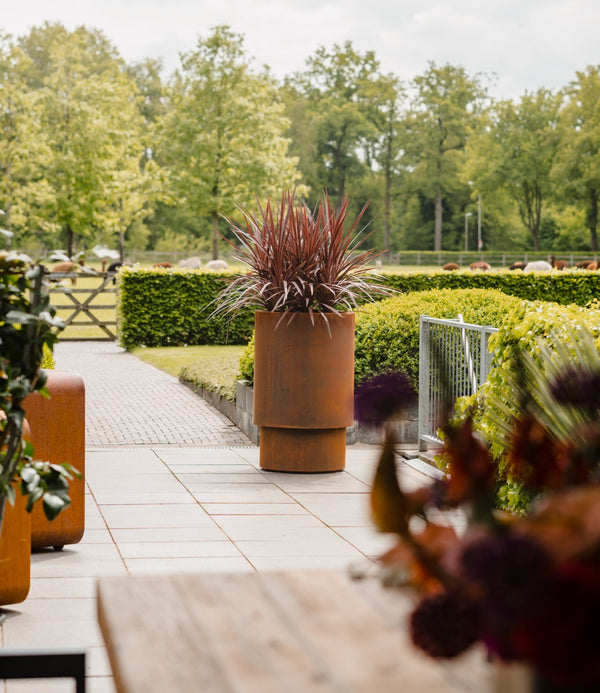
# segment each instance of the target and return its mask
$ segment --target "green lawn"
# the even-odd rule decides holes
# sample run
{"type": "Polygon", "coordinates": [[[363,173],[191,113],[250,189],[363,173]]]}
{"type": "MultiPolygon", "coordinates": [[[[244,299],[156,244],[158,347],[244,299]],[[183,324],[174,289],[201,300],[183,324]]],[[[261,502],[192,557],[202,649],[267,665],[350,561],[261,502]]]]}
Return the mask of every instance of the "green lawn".
{"type": "Polygon", "coordinates": [[[239,360],[245,346],[225,346],[199,345],[201,346],[137,348],[132,351],[135,356],[176,377],[180,377],[183,373],[184,378],[198,386],[214,391],[231,400],[235,400],[235,384],[239,374],[239,360]]]}

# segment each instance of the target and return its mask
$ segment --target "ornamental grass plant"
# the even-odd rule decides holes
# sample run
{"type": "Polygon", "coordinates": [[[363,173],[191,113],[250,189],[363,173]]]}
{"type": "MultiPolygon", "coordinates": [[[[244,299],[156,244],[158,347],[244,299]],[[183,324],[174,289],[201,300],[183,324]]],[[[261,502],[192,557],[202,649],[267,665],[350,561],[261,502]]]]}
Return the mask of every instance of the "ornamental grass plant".
{"type": "Polygon", "coordinates": [[[393,429],[385,424],[410,395],[397,376],[365,383],[357,394],[355,410],[358,420],[376,422],[387,430],[370,496],[372,515],[378,530],[397,535],[397,544],[380,559],[388,577],[417,588],[418,600],[409,620],[413,644],[435,658],[454,658],[479,642],[494,661],[529,663],[538,684],[537,691],[591,692],[600,690],[600,660],[597,637],[600,607],[600,360],[592,331],[573,329],[566,340],[564,333],[553,338],[552,348],[541,348],[535,356],[523,356],[513,395],[519,406],[503,425],[508,439],[508,462],[512,474],[531,490],[535,500],[520,516],[497,511],[498,469],[487,445],[476,435],[469,417],[447,423],[442,454],[446,464],[446,477],[411,493],[403,490],[396,474],[393,429]],[[440,510],[463,511],[468,525],[463,532],[440,522],[440,510]]]}
{"type": "Polygon", "coordinates": [[[229,221],[234,238],[235,259],[249,268],[247,272],[233,279],[219,295],[214,313],[236,313],[245,308],[293,314],[300,313],[321,314],[326,319],[327,313],[337,313],[355,310],[361,302],[372,300],[375,295],[391,295],[391,291],[382,284],[382,278],[366,265],[382,252],[360,248],[372,232],[368,233],[359,226],[368,205],[364,207],[352,223],[348,223],[348,197],[337,211],[326,193],[313,212],[302,200],[296,200],[294,192],[285,191],[278,206],[269,199],[263,207],[259,202],[257,211],[240,210],[244,221],[241,226],[229,221]]]}

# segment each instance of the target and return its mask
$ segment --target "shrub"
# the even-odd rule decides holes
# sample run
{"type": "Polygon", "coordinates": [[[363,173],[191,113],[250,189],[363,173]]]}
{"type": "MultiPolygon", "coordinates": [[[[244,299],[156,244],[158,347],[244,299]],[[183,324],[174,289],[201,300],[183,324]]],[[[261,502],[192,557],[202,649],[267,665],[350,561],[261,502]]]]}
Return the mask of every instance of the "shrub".
{"type": "MultiPolygon", "coordinates": [[[[490,340],[490,347],[493,352],[488,379],[475,396],[458,400],[456,408],[456,419],[461,420],[471,413],[476,431],[487,444],[497,467],[500,481],[499,496],[499,505],[513,512],[525,510],[532,498],[519,479],[512,478],[508,471],[509,430],[512,423],[518,416],[520,404],[517,396],[523,376],[522,365],[525,354],[539,364],[559,349],[561,344],[568,344],[573,332],[588,330],[594,335],[597,347],[600,352],[600,304],[594,303],[588,310],[578,306],[562,306],[551,303],[536,302],[524,305],[524,311],[519,322],[507,322],[490,340]]],[[[547,426],[558,439],[563,434],[561,421],[548,416],[547,426]]],[[[573,350],[571,355],[573,367],[581,366],[582,355],[573,350]]]]}
{"type": "Polygon", "coordinates": [[[56,364],[54,355],[51,349],[47,344],[43,344],[41,364],[40,365],[41,368],[47,370],[51,370],[55,369],[56,364]]]}
{"type": "Polygon", "coordinates": [[[556,302],[564,305],[575,304],[583,306],[587,305],[600,295],[600,272],[574,269],[560,271],[556,270],[545,272],[531,272],[513,271],[506,269],[483,271],[462,270],[453,272],[441,271],[426,273],[403,273],[393,274],[383,273],[384,280],[387,285],[404,293],[436,289],[495,289],[509,295],[531,301],[535,300],[556,302]]]}
{"type": "Polygon", "coordinates": [[[253,315],[251,311],[241,312],[234,317],[210,317],[215,301],[225,282],[238,274],[231,272],[205,272],[196,270],[147,269],[122,267],[120,274],[120,297],[118,313],[120,342],[127,350],[138,346],[162,346],[192,344],[246,344],[252,333],[253,315]]]}
{"type": "Polygon", "coordinates": [[[359,382],[372,375],[392,370],[406,373],[414,387],[418,389],[419,347],[419,324],[421,315],[444,319],[456,319],[459,313],[469,323],[499,327],[521,311],[522,301],[498,291],[474,289],[470,290],[437,290],[417,292],[381,301],[364,307],[358,312],[356,321],[355,382],[359,382]]]}

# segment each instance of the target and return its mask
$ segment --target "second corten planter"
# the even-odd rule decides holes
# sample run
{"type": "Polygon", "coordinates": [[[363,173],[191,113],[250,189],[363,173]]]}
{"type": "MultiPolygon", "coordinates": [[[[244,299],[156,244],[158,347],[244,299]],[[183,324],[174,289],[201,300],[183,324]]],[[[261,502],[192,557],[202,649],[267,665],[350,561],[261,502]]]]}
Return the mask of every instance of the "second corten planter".
{"type": "Polygon", "coordinates": [[[315,314],[313,325],[309,314],[296,313],[291,321],[289,316],[274,312],[255,312],[255,327],[254,423],[260,427],[260,467],[267,470],[297,472],[330,472],[345,469],[346,430],[353,422],[354,338],[354,313],[327,314],[328,325],[321,315],[315,314]]]}
{"type": "Polygon", "coordinates": [[[82,474],[82,478],[69,480],[69,493],[71,505],[50,522],[44,515],[41,502],[36,504],[32,513],[31,542],[33,549],[51,546],[57,548],[79,542],[83,536],[85,525],[85,394],[84,380],[78,374],[57,370],[49,370],[47,384],[51,397],[46,399],[36,392],[28,396],[24,403],[35,458],[58,464],[65,462],[70,464],[82,474]]]}

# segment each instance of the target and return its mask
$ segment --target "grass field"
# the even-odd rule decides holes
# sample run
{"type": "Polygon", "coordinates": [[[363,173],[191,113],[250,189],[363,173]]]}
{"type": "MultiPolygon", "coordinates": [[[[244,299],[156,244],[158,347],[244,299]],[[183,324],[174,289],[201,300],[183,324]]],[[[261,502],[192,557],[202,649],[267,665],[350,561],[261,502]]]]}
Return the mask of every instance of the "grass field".
{"type": "Polygon", "coordinates": [[[131,352],[142,360],[176,377],[180,376],[183,370],[186,379],[198,386],[214,391],[231,400],[235,399],[235,385],[239,372],[239,359],[245,347],[237,345],[233,346],[199,345],[201,346],[174,347],[136,348],[131,352]]]}

